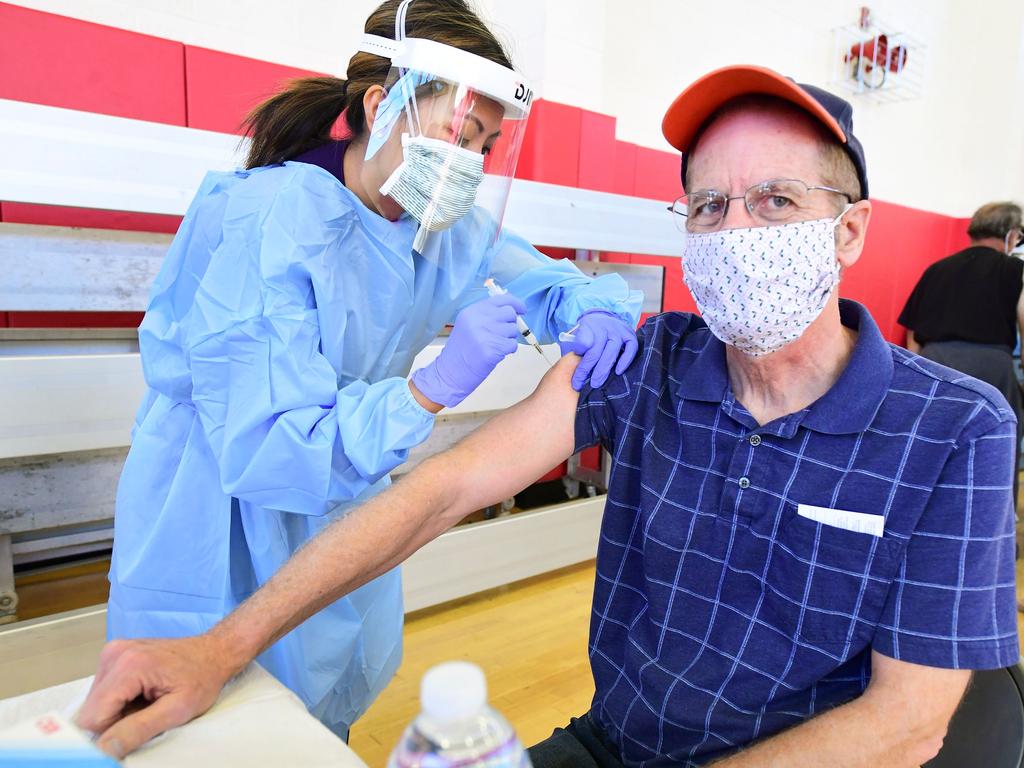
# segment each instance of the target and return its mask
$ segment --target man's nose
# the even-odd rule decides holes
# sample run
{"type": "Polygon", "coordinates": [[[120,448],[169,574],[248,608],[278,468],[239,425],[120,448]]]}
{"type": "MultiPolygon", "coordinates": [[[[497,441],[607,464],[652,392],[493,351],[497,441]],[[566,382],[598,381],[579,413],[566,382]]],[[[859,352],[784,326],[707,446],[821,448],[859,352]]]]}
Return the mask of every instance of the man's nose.
{"type": "Polygon", "coordinates": [[[730,200],[724,217],[720,225],[720,229],[728,229],[754,227],[759,225],[750,212],[747,207],[745,199],[743,197],[730,200]]]}

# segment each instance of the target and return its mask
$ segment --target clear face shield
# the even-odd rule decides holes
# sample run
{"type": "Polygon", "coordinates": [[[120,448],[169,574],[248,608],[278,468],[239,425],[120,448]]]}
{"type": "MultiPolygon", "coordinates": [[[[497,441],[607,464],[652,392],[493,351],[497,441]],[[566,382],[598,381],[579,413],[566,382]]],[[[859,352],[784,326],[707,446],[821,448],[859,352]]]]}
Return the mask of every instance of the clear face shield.
{"type": "Polygon", "coordinates": [[[429,40],[412,38],[396,41],[366,35],[361,49],[392,58],[392,68],[385,84],[387,94],[378,107],[366,149],[365,162],[376,164],[390,172],[379,190],[418,223],[412,250],[427,256],[431,233],[444,231],[468,216],[473,220],[473,242],[464,244],[485,249],[493,243],[499,232],[527,122],[533,93],[516,72],[474,54],[429,40]]]}

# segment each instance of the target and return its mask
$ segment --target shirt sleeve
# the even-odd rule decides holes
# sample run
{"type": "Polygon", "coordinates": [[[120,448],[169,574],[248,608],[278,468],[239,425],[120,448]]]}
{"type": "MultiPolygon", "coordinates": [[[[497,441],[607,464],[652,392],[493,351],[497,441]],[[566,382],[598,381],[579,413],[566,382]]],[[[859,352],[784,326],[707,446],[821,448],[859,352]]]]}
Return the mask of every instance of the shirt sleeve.
{"type": "Polygon", "coordinates": [[[599,444],[615,456],[616,448],[623,434],[623,421],[628,419],[641,392],[644,373],[658,363],[659,357],[652,354],[651,336],[657,335],[651,331],[657,324],[657,318],[647,321],[638,331],[638,350],[632,365],[620,376],[612,376],[600,387],[592,387],[588,380],[580,392],[575,421],[575,453],[599,444]]]}
{"type": "Polygon", "coordinates": [[[890,592],[873,643],[874,649],[892,658],[935,667],[962,669],[1000,668],[1016,663],[1020,655],[1017,632],[1015,578],[1015,538],[1012,493],[1015,429],[1013,418],[996,422],[991,417],[974,419],[987,422],[987,429],[969,424],[944,468],[909,543],[890,592]]]}
{"type": "Polygon", "coordinates": [[[519,236],[503,232],[485,269],[507,290],[523,301],[527,306],[526,322],[543,343],[556,342],[559,333],[569,330],[586,310],[601,309],[614,313],[632,328],[638,323],[643,296],[640,291],[631,291],[623,278],[615,273],[593,278],[586,276],[569,260],[551,258],[541,253],[519,236]]]}
{"type": "Polygon", "coordinates": [[[307,210],[302,192],[284,195],[268,210],[241,217],[225,230],[196,295],[187,345],[193,400],[215,459],[224,492],[265,508],[319,516],[357,495],[407,459],[409,449],[428,438],[435,418],[415,401],[404,378],[396,377],[376,382],[354,381],[338,387],[339,374],[322,352],[313,278],[306,263],[322,258],[333,233],[317,231],[319,218],[307,210]]]}

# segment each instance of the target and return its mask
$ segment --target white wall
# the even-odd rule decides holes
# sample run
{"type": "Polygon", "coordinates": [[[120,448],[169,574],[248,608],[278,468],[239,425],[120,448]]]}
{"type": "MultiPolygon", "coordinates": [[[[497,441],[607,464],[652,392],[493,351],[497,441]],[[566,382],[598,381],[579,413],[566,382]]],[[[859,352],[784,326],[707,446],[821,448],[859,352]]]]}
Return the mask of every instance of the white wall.
{"type": "MultiPolygon", "coordinates": [[[[764,64],[803,81],[827,87],[832,73],[831,28],[855,21],[860,3],[853,0],[736,0],[713,4],[703,0],[476,0],[495,30],[510,43],[515,60],[543,97],[617,116],[619,139],[668,150],[659,130],[663,110],[687,83],[719,65],[744,62],[764,64]]],[[[1024,199],[1024,17],[1019,0],[875,0],[871,7],[879,18],[906,29],[929,45],[925,92],[917,101],[881,105],[854,98],[856,131],[866,149],[873,195],[893,202],[955,215],[969,215],[979,203],[998,198],[1024,199]]],[[[16,0],[18,4],[271,61],[342,74],[360,34],[362,21],[378,0],[301,0],[289,3],[260,0],[16,0]]]]}
{"type": "MultiPolygon", "coordinates": [[[[969,215],[977,205],[994,198],[1024,198],[1024,15],[1021,0],[876,0],[870,5],[878,17],[921,38],[928,46],[924,94],[914,101],[881,105],[854,96],[855,131],[865,146],[873,195],[898,203],[958,215],[969,215]]],[[[656,147],[660,136],[659,116],[684,85],[715,67],[741,62],[767,65],[800,81],[828,87],[833,74],[831,28],[856,22],[859,3],[842,0],[791,1],[739,0],[715,4],[690,0],[633,0],[627,3],[608,1],[607,25],[617,54],[606,59],[608,101],[619,120],[619,137],[656,147]],[[643,5],[647,13],[637,13],[635,5],[643,5]],[[665,22],[651,25],[650,17],[665,22]]],[[[916,63],[912,50],[907,65],[916,63]]]]}

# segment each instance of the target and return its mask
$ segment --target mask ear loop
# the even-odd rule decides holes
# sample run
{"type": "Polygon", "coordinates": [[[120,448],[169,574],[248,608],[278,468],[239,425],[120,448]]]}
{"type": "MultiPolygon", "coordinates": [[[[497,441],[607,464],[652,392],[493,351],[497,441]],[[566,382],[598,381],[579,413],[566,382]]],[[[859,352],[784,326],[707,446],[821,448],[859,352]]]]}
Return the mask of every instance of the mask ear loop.
{"type": "Polygon", "coordinates": [[[852,208],[854,204],[853,203],[849,203],[844,206],[842,211],[832,220],[832,228],[838,227],[842,219],[852,208]]]}
{"type": "Polygon", "coordinates": [[[1004,238],[1004,253],[1009,256],[1013,254],[1016,249],[1024,242],[1024,230],[1017,228],[1015,228],[1008,231],[1004,238]],[[1011,244],[1010,236],[1016,233],[1017,237],[1015,242],[1011,244]]]}
{"type": "MultiPolygon", "coordinates": [[[[832,220],[832,226],[833,232],[840,224],[842,219],[852,208],[854,204],[852,203],[847,203],[839,215],[832,220]]],[[[843,267],[840,265],[839,270],[840,276],[843,271],[843,267]]]]}

